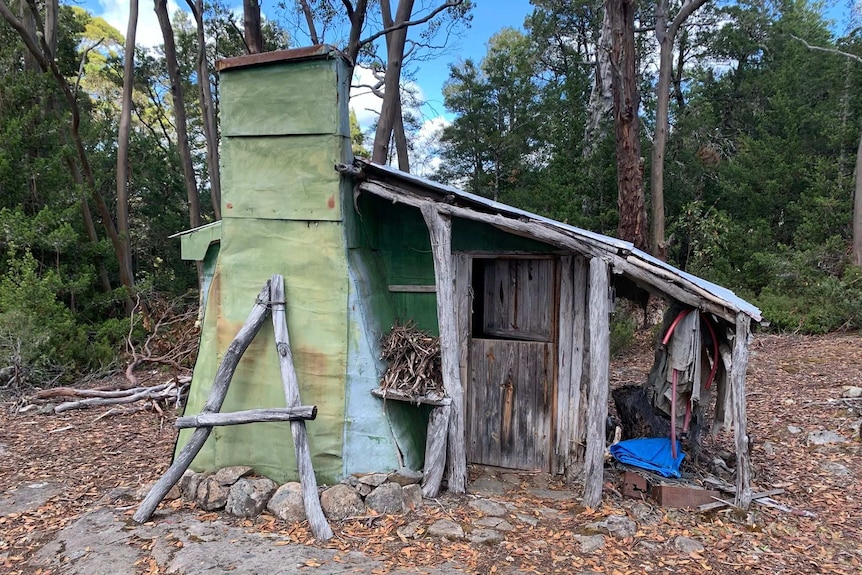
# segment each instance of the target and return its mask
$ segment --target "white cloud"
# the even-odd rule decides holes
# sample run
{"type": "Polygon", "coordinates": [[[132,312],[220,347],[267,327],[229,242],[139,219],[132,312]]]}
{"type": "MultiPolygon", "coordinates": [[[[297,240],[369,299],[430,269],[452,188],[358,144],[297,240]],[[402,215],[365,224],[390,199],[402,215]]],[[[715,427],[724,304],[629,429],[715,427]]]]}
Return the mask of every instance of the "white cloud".
{"type": "Polygon", "coordinates": [[[439,168],[442,161],[439,155],[439,140],[444,128],[452,123],[443,116],[438,116],[425,121],[417,134],[411,155],[411,172],[421,176],[433,175],[439,168]]]}
{"type": "MultiPolygon", "coordinates": [[[[152,3],[140,3],[136,31],[136,45],[140,47],[154,47],[163,44],[161,30],[152,3]]],[[[98,0],[102,12],[94,11],[96,16],[100,16],[113,26],[124,36],[126,35],[129,15],[129,2],[122,0],[98,0]]],[[[169,0],[167,6],[169,14],[174,14],[179,7],[173,0],[169,0]]]]}
{"type": "MultiPolygon", "coordinates": [[[[382,104],[382,98],[374,94],[369,86],[376,86],[378,80],[370,69],[357,66],[354,70],[354,75],[350,93],[350,107],[355,113],[361,127],[366,130],[374,124],[379,116],[382,104]]],[[[417,115],[421,115],[420,108],[425,99],[423,90],[417,83],[410,81],[402,81],[402,92],[412,94],[418,105],[409,107],[405,111],[410,111],[417,115]]],[[[382,86],[377,90],[382,93],[382,86]]]]}
{"type": "Polygon", "coordinates": [[[355,66],[353,81],[350,92],[350,107],[355,112],[358,122],[364,131],[368,129],[376,120],[379,115],[382,103],[382,99],[373,93],[367,86],[372,86],[376,84],[377,80],[370,69],[355,66]]]}

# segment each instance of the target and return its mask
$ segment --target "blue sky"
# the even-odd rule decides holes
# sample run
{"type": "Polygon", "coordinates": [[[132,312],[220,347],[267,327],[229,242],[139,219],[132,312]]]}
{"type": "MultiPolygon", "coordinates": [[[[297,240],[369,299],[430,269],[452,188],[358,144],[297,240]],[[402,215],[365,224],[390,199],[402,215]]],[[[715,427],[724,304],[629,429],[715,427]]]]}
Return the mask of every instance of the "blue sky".
{"type": "MultiPolygon", "coordinates": [[[[480,59],[484,56],[487,42],[492,35],[504,27],[522,28],[525,17],[533,10],[528,0],[476,0],[471,28],[456,40],[444,56],[423,63],[417,75],[417,82],[427,103],[422,112],[427,119],[444,113],[441,89],[447,78],[450,64],[467,58],[480,59]]],[[[125,35],[128,18],[128,0],[79,0],[81,5],[95,15],[103,17],[125,35]]],[[[141,2],[137,32],[138,43],[142,45],[156,45],[161,43],[161,36],[151,2],[141,2]]],[[[185,8],[185,2],[169,0],[168,5],[171,13],[179,7],[185,8]]],[[[275,5],[274,0],[262,0],[263,12],[275,5]]],[[[237,1],[237,10],[241,12],[241,2],[237,1]]],[[[360,117],[368,117],[359,110],[360,117]]]]}

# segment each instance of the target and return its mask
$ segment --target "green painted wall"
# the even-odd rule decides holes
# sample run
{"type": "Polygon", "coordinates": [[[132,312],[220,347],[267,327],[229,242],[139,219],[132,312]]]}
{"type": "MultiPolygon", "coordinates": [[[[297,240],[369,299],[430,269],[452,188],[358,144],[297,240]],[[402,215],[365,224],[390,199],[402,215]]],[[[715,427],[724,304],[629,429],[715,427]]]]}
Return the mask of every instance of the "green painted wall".
{"type": "MultiPolygon", "coordinates": [[[[436,297],[434,293],[388,293],[389,284],[433,285],[435,281],[431,248],[426,225],[418,209],[402,204],[395,204],[365,193],[358,201],[359,215],[353,237],[354,247],[362,252],[366,260],[374,260],[379,271],[378,289],[385,291],[388,306],[380,306],[375,310],[383,325],[391,325],[396,320],[403,322],[413,320],[422,329],[437,335],[436,297]]],[[[554,247],[526,238],[509,234],[486,224],[455,218],[453,222],[452,235],[453,251],[475,251],[509,253],[514,252],[526,252],[545,253],[557,251],[554,247]]]]}
{"type": "MultiPolygon", "coordinates": [[[[202,328],[201,343],[186,412],[198,414],[206,400],[220,360],[249,313],[262,286],[275,272],[285,276],[287,320],[303,405],[318,405],[318,418],[306,425],[317,480],[331,484],[341,478],[348,346],[348,279],[342,208],[342,182],[332,166],[351,159],[346,113],[347,69],[340,57],[300,62],[284,62],[244,68],[230,68],[221,73],[222,161],[223,215],[219,253],[202,328]]],[[[192,468],[208,471],[230,465],[251,465],[258,472],[281,482],[296,478],[294,449],[288,424],[255,424],[215,428],[192,468]]],[[[233,378],[222,411],[285,406],[271,323],[267,321],[244,355],[233,378]]],[[[177,449],[185,445],[190,433],[182,432],[177,449]]]]}

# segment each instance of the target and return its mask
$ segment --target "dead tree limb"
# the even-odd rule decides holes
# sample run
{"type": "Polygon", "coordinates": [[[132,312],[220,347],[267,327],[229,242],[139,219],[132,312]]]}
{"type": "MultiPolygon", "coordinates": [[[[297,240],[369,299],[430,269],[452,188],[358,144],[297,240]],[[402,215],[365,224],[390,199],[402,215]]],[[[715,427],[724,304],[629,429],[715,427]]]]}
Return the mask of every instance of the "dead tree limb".
{"type": "Polygon", "coordinates": [[[249,423],[260,422],[302,421],[315,419],[317,414],[317,406],[300,406],[291,408],[268,408],[252,409],[226,413],[199,414],[192,416],[181,417],[176,420],[175,425],[179,429],[209,426],[225,426],[249,423]]]}
{"type": "MultiPolygon", "coordinates": [[[[290,425],[296,454],[296,461],[301,484],[304,506],[311,530],[316,538],[324,541],[333,537],[333,533],[323,513],[318,495],[316,478],[313,470],[306,427],[304,421],[292,421],[290,425]]],[[[270,280],[271,290],[272,320],[287,408],[300,406],[300,396],[297,377],[291,351],[285,309],[285,293],[283,276],[276,274],[270,280]]]]}

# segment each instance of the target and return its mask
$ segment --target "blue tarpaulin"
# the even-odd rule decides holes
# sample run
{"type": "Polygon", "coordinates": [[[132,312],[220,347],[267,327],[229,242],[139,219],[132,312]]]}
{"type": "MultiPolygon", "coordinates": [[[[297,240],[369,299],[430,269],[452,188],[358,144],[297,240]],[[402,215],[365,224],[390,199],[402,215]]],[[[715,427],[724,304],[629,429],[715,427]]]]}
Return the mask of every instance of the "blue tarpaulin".
{"type": "Polygon", "coordinates": [[[630,440],[622,441],[610,447],[610,453],[620,462],[656,472],[666,477],[680,477],[679,468],[685,456],[681,449],[680,441],[676,441],[676,448],[677,458],[673,458],[671,452],[671,441],[667,438],[639,438],[630,440]]]}

